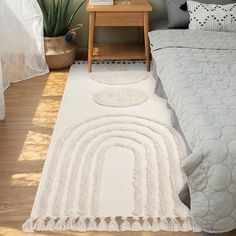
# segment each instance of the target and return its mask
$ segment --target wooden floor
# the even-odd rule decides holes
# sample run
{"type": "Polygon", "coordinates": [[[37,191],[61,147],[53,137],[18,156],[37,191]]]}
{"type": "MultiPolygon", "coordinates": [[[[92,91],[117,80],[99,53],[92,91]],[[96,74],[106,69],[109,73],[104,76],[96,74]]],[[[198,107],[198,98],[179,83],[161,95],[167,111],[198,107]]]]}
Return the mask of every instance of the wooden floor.
{"type": "MultiPolygon", "coordinates": [[[[5,93],[6,101],[6,120],[0,123],[0,236],[13,236],[32,235],[30,234],[24,234],[21,230],[21,226],[25,220],[29,217],[47,151],[62,96],[68,73],[68,71],[53,72],[48,75],[29,80],[12,85],[5,93]]],[[[160,236],[196,236],[201,234],[187,233],[169,233],[165,232],[155,233],[145,233],[141,232],[129,233],[74,233],[69,232],[65,233],[51,233],[31,234],[34,235],[40,235],[44,236],[49,235],[72,236],[72,235],[99,236],[113,236],[117,235],[124,236],[149,236],[153,235],[160,236]]],[[[234,236],[236,233],[226,234],[234,236]]]]}

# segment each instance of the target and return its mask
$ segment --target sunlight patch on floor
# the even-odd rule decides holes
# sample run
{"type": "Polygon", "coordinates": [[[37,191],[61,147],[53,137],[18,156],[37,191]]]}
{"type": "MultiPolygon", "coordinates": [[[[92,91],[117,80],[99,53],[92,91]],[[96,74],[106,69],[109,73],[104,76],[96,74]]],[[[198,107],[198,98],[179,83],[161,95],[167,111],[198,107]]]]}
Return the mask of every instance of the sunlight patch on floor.
{"type": "Polygon", "coordinates": [[[15,174],[11,176],[11,185],[14,186],[38,186],[41,175],[40,173],[21,173],[19,174],[15,174]]]}
{"type": "Polygon", "coordinates": [[[47,81],[46,85],[41,95],[44,96],[62,96],[64,91],[64,88],[65,80],[63,81],[56,82],[54,81],[47,81]]]}
{"type": "Polygon", "coordinates": [[[20,155],[18,159],[20,161],[31,160],[29,161],[36,160],[44,160],[46,155],[47,150],[48,149],[44,147],[47,147],[51,139],[51,134],[47,134],[39,132],[33,131],[28,131],[27,135],[24,142],[23,147],[21,151],[20,155]]]}
{"type": "Polygon", "coordinates": [[[43,126],[45,128],[53,128],[54,125],[56,120],[57,114],[58,111],[60,106],[60,102],[61,98],[60,97],[56,97],[54,98],[46,99],[42,99],[40,102],[37,106],[32,122],[32,124],[39,126],[43,126]]]}
{"type": "Polygon", "coordinates": [[[25,140],[25,145],[47,145],[49,143],[51,136],[51,135],[43,133],[39,131],[35,131],[29,130],[25,140]]]}
{"type": "Polygon", "coordinates": [[[20,161],[24,161],[41,160],[45,160],[47,152],[48,145],[24,145],[19,156],[18,160],[20,161]]]}
{"type": "Polygon", "coordinates": [[[53,129],[54,125],[55,125],[57,112],[41,112],[40,114],[39,112],[37,116],[34,116],[33,121],[32,119],[32,124],[41,128],[53,129]]]}

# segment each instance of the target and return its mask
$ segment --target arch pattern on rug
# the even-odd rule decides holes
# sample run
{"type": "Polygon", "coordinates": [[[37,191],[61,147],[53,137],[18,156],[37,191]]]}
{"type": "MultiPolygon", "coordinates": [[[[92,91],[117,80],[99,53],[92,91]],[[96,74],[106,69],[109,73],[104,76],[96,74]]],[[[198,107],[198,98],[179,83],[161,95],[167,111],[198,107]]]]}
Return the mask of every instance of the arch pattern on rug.
{"type": "MultiPolygon", "coordinates": [[[[32,218],[24,225],[34,230],[45,230],[45,228],[56,228],[60,230],[67,229],[83,231],[84,230],[108,230],[113,231],[134,230],[143,230],[148,229],[154,231],[164,230],[175,231],[191,231],[193,227],[190,216],[177,197],[178,192],[185,182],[184,176],[179,174],[180,162],[186,155],[186,151],[184,142],[181,137],[175,129],[152,119],[136,116],[123,114],[96,117],[81,123],[74,124],[59,138],[50,158],[47,160],[48,164],[42,177],[44,185],[40,186],[41,190],[36,198],[37,206],[32,213],[32,218]],[[91,163],[94,161],[98,163],[98,168],[103,166],[103,159],[107,150],[114,145],[122,146],[135,152],[135,161],[133,177],[135,187],[134,192],[135,206],[130,215],[118,216],[100,216],[98,202],[102,175],[97,177],[94,173],[90,173],[91,163]],[[142,178],[142,173],[146,173],[147,199],[141,199],[140,178],[142,178]],[[143,156],[133,147],[126,144],[127,140],[131,140],[145,150],[145,155],[143,156]],[[114,141],[113,145],[106,144],[107,140],[111,140],[114,138],[119,138],[124,141],[118,143],[114,141]],[[143,170],[139,162],[142,157],[147,162],[146,169],[143,170]],[[93,184],[94,193],[89,192],[88,187],[93,184]],[[92,201],[90,205],[89,201],[89,195],[92,194],[92,201]],[[118,218],[121,218],[122,225],[119,223],[118,218]],[[167,202],[167,195],[171,197],[167,202]],[[75,217],[67,218],[68,215],[75,217]],[[144,212],[141,216],[139,212],[144,212]],[[139,208],[143,205],[144,209],[139,208]],[[98,151],[97,155],[94,154],[98,151]]],[[[98,173],[95,167],[95,173],[98,173]]]]}

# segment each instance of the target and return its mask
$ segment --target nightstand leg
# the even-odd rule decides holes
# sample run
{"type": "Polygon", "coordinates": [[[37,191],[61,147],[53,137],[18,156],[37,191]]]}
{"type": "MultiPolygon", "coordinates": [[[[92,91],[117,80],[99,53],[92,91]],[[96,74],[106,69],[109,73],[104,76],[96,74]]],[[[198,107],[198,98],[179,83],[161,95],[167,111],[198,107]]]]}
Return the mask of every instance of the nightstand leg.
{"type": "Polygon", "coordinates": [[[95,19],[95,12],[94,14],[93,12],[89,14],[89,34],[88,51],[88,72],[91,72],[92,70],[92,61],[93,49],[94,39],[94,35],[95,19]]]}
{"type": "Polygon", "coordinates": [[[149,40],[148,35],[149,29],[149,25],[148,12],[144,12],[143,14],[144,26],[144,39],[145,49],[146,63],[146,67],[147,71],[150,71],[150,51],[149,40]]]}

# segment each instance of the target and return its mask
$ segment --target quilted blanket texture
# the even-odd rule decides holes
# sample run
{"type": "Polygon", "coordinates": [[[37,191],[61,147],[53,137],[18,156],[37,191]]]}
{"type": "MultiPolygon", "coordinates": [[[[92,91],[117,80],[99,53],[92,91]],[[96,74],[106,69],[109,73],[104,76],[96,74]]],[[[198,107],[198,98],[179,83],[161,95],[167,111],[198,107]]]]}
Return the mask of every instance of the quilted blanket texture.
{"type": "Polygon", "coordinates": [[[191,202],[191,211],[193,219],[196,225],[204,231],[211,233],[217,233],[230,231],[236,228],[236,33],[213,32],[184,30],[167,30],[163,31],[154,31],[149,34],[151,43],[152,53],[157,65],[157,73],[161,80],[170,105],[174,109],[179,120],[179,123],[185,137],[191,149],[192,153],[183,160],[182,167],[188,178],[188,183],[190,188],[191,202]]]}

